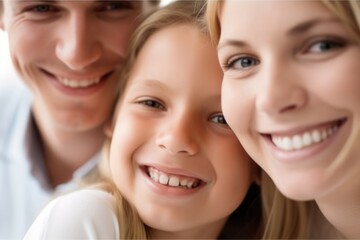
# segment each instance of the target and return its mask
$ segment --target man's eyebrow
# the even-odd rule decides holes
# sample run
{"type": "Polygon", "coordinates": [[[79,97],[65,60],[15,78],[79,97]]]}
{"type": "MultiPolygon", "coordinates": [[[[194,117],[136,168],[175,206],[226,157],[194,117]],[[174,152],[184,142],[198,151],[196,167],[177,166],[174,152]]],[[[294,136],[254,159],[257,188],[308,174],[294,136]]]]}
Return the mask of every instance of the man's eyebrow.
{"type": "Polygon", "coordinates": [[[335,22],[339,22],[340,21],[336,18],[318,18],[314,19],[311,19],[302,23],[299,24],[293,27],[286,32],[287,35],[290,36],[298,35],[304,33],[308,31],[315,26],[320,24],[327,23],[335,22]]]}

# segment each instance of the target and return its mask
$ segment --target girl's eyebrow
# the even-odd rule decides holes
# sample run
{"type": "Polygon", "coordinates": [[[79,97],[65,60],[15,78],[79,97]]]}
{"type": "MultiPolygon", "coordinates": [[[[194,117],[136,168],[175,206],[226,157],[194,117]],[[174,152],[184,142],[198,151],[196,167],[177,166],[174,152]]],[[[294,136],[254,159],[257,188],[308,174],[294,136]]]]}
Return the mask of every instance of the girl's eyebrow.
{"type": "Polygon", "coordinates": [[[133,84],[138,87],[155,88],[160,89],[165,92],[169,92],[172,90],[162,82],[154,79],[143,79],[145,80],[137,81],[133,84]]]}
{"type": "Polygon", "coordinates": [[[293,27],[285,33],[287,34],[285,35],[292,36],[293,36],[301,34],[306,32],[317,25],[334,22],[334,23],[338,23],[340,21],[336,18],[319,18],[315,19],[311,19],[302,23],[299,24],[293,27]]]}

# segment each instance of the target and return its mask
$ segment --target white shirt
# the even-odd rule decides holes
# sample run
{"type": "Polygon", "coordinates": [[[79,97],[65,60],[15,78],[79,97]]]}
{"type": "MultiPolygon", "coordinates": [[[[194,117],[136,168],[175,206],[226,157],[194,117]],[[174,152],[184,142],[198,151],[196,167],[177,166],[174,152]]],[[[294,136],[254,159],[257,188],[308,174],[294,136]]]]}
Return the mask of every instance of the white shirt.
{"type": "Polygon", "coordinates": [[[67,183],[62,184],[53,189],[50,184],[43,161],[39,136],[32,117],[31,110],[31,93],[23,84],[13,85],[7,86],[2,85],[0,89],[0,239],[12,240],[21,239],[45,204],[52,198],[54,194],[60,194],[76,188],[79,180],[80,179],[95,169],[99,154],[96,155],[74,173],[72,180],[67,183]]]}
{"type": "Polygon", "coordinates": [[[61,196],[50,202],[37,218],[25,236],[23,240],[53,240],[57,239],[61,240],[70,239],[120,239],[118,224],[118,222],[115,211],[115,202],[111,194],[101,190],[95,189],[83,189],[61,196]]]}

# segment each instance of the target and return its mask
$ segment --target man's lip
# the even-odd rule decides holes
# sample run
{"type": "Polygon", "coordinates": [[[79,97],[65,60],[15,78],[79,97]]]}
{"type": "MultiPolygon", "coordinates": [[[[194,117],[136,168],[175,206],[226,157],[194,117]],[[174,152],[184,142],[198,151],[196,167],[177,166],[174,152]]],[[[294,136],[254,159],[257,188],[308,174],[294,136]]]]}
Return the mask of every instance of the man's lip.
{"type": "Polygon", "coordinates": [[[76,76],[72,74],[58,74],[50,72],[44,69],[41,69],[42,72],[51,77],[56,79],[56,80],[60,82],[59,78],[66,79],[70,79],[74,81],[84,81],[96,79],[99,79],[99,82],[111,75],[114,71],[115,70],[111,70],[104,73],[98,74],[84,75],[86,74],[77,74],[76,76]]]}

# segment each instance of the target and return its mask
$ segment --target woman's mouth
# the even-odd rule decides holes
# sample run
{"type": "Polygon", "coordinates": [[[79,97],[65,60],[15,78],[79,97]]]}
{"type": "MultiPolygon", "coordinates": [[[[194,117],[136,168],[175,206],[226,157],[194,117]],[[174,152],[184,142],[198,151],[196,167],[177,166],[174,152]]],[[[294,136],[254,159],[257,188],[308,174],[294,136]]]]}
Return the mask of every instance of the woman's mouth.
{"type": "Polygon", "coordinates": [[[321,126],[303,131],[295,134],[289,135],[266,134],[265,136],[269,138],[274,145],[278,148],[284,151],[295,151],[310,147],[320,143],[331,137],[331,136],[337,132],[346,121],[346,118],[342,118],[342,119],[330,122],[326,124],[322,124],[321,126]]]}

